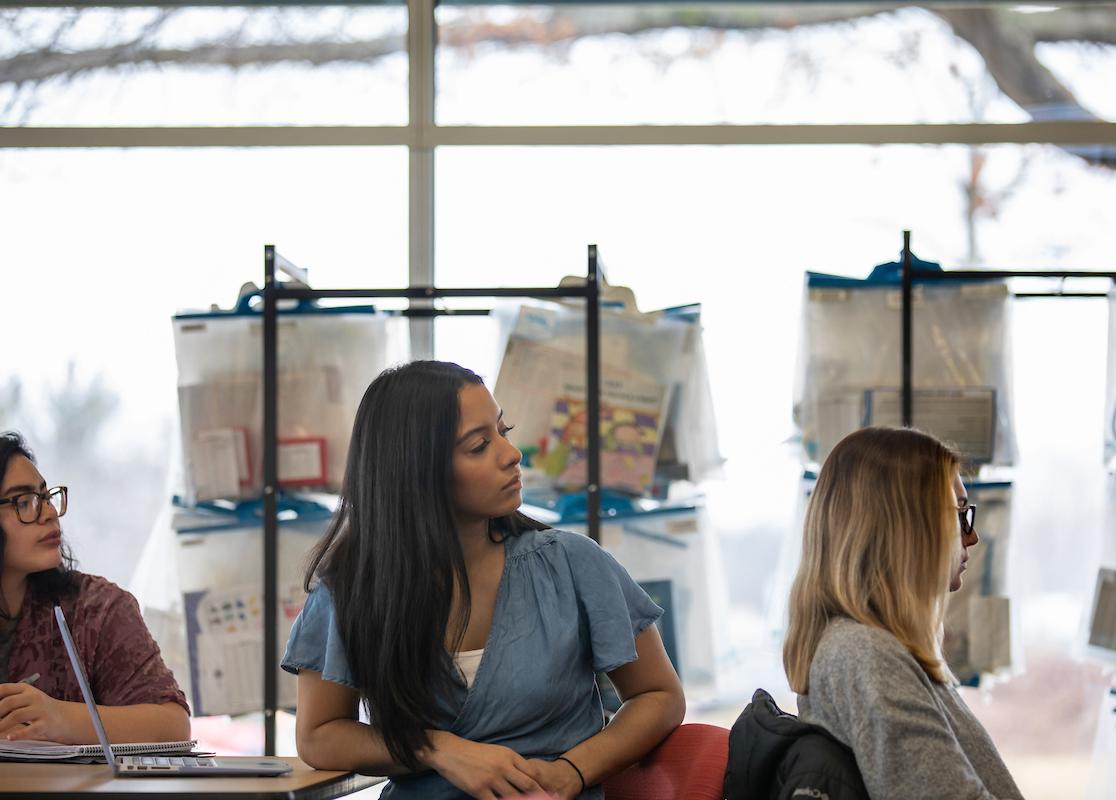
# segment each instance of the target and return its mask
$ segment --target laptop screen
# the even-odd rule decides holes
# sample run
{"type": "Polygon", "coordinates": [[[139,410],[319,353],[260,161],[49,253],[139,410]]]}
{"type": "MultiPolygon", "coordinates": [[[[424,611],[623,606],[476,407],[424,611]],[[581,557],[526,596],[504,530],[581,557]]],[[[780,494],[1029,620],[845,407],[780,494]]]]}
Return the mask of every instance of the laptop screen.
{"type": "Polygon", "coordinates": [[[106,733],[93,698],[92,692],[78,655],[69,629],[61,607],[55,605],[54,614],[60,630],[68,657],[80,687],[82,695],[89,711],[95,731],[101,744],[107,763],[116,769],[115,759],[106,733]]]}

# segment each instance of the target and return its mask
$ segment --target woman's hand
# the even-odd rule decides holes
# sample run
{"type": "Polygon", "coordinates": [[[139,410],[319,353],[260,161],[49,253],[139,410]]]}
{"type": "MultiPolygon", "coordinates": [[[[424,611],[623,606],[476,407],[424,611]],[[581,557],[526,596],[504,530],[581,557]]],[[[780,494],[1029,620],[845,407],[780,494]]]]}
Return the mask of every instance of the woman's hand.
{"type": "Polygon", "coordinates": [[[433,746],[423,754],[424,762],[455,786],[478,800],[490,800],[543,791],[535,776],[534,761],[529,762],[508,747],[476,743],[443,731],[434,731],[429,734],[433,746]]]}
{"type": "Polygon", "coordinates": [[[72,705],[55,699],[26,683],[0,684],[0,738],[10,740],[43,740],[66,743],[72,738],[70,721],[67,714],[67,706],[72,705]]]}
{"type": "Polygon", "coordinates": [[[572,800],[581,794],[582,783],[580,776],[570,764],[561,760],[549,761],[541,759],[530,759],[527,763],[543,790],[561,800],[572,800]]]}

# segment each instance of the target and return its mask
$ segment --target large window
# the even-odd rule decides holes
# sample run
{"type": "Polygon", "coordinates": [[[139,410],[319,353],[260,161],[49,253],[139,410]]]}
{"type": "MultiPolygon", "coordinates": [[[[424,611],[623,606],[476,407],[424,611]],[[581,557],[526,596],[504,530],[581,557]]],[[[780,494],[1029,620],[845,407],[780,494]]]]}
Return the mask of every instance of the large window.
{"type": "Polygon", "coordinates": [[[370,7],[340,6],[335,7],[173,8],[166,7],[0,10],[0,122],[7,124],[115,126],[156,125],[402,125],[407,119],[406,9],[401,3],[370,7]]]}
{"type": "MultiPolygon", "coordinates": [[[[70,537],[84,568],[128,585],[139,549],[177,482],[175,373],[170,317],[178,308],[231,305],[243,282],[260,282],[265,242],[309,271],[314,286],[548,285],[585,271],[586,244],[599,244],[608,281],[633,287],[643,309],[700,301],[725,474],[702,487],[730,594],[715,706],[695,706],[691,716],[729,724],[756,686],[765,686],[791,706],[779,660],[779,601],[788,587],[779,566],[797,545],[802,501],[791,408],[804,269],[864,276],[874,264],[894,259],[909,228],[917,255],[953,267],[1111,269],[1116,147],[1112,123],[1096,128],[1099,144],[1030,123],[1116,121],[1116,5],[866,4],[443,5],[401,4],[4,9],[0,11],[0,243],[9,358],[0,363],[0,428],[22,428],[40,452],[46,475],[71,484],[70,537]]],[[[1112,555],[1116,487],[1101,469],[1106,324],[1103,302],[1069,299],[1017,301],[1013,309],[1015,408],[1021,458],[1014,470],[1010,583],[1020,655],[1013,671],[966,692],[1029,798],[1087,797],[1091,768],[1116,755],[1093,749],[1102,695],[1113,683],[1112,669],[1084,652],[1082,632],[1098,565],[1112,555]]],[[[493,380],[500,357],[491,321],[468,316],[437,321],[433,354],[467,363],[493,380]]]]}

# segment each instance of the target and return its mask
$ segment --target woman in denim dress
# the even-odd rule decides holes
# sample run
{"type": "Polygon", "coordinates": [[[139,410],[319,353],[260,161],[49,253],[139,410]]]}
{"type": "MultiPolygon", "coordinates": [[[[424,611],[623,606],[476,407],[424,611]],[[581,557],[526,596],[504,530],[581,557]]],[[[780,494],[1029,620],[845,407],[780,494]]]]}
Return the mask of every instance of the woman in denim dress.
{"type": "Polygon", "coordinates": [[[282,666],[298,675],[297,745],[300,758],[318,768],[354,770],[391,776],[384,798],[494,798],[543,791],[561,798],[604,798],[599,782],[645,755],[683,720],[684,696],[654,623],[662,612],[612,557],[585,536],[546,528],[516,511],[521,503],[520,454],[507,438],[510,426],[478,375],[455,364],[422,360],[384,372],[369,386],[356,415],[340,509],[314,554],[307,576],[308,599],[291,632],[282,666]],[[605,725],[595,675],[607,672],[623,702],[619,712],[605,725]]]}

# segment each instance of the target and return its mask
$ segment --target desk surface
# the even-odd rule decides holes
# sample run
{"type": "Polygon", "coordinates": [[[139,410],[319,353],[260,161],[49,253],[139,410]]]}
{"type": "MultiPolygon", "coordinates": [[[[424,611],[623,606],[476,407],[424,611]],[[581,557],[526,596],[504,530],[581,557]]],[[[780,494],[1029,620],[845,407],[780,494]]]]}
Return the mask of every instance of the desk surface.
{"type": "Polygon", "coordinates": [[[52,798],[89,794],[99,800],[174,799],[195,796],[233,800],[330,800],[374,785],[386,779],[343,772],[313,770],[295,757],[283,757],[294,769],[283,777],[251,777],[115,778],[106,764],[13,763],[0,761],[0,800],[52,798]]]}

